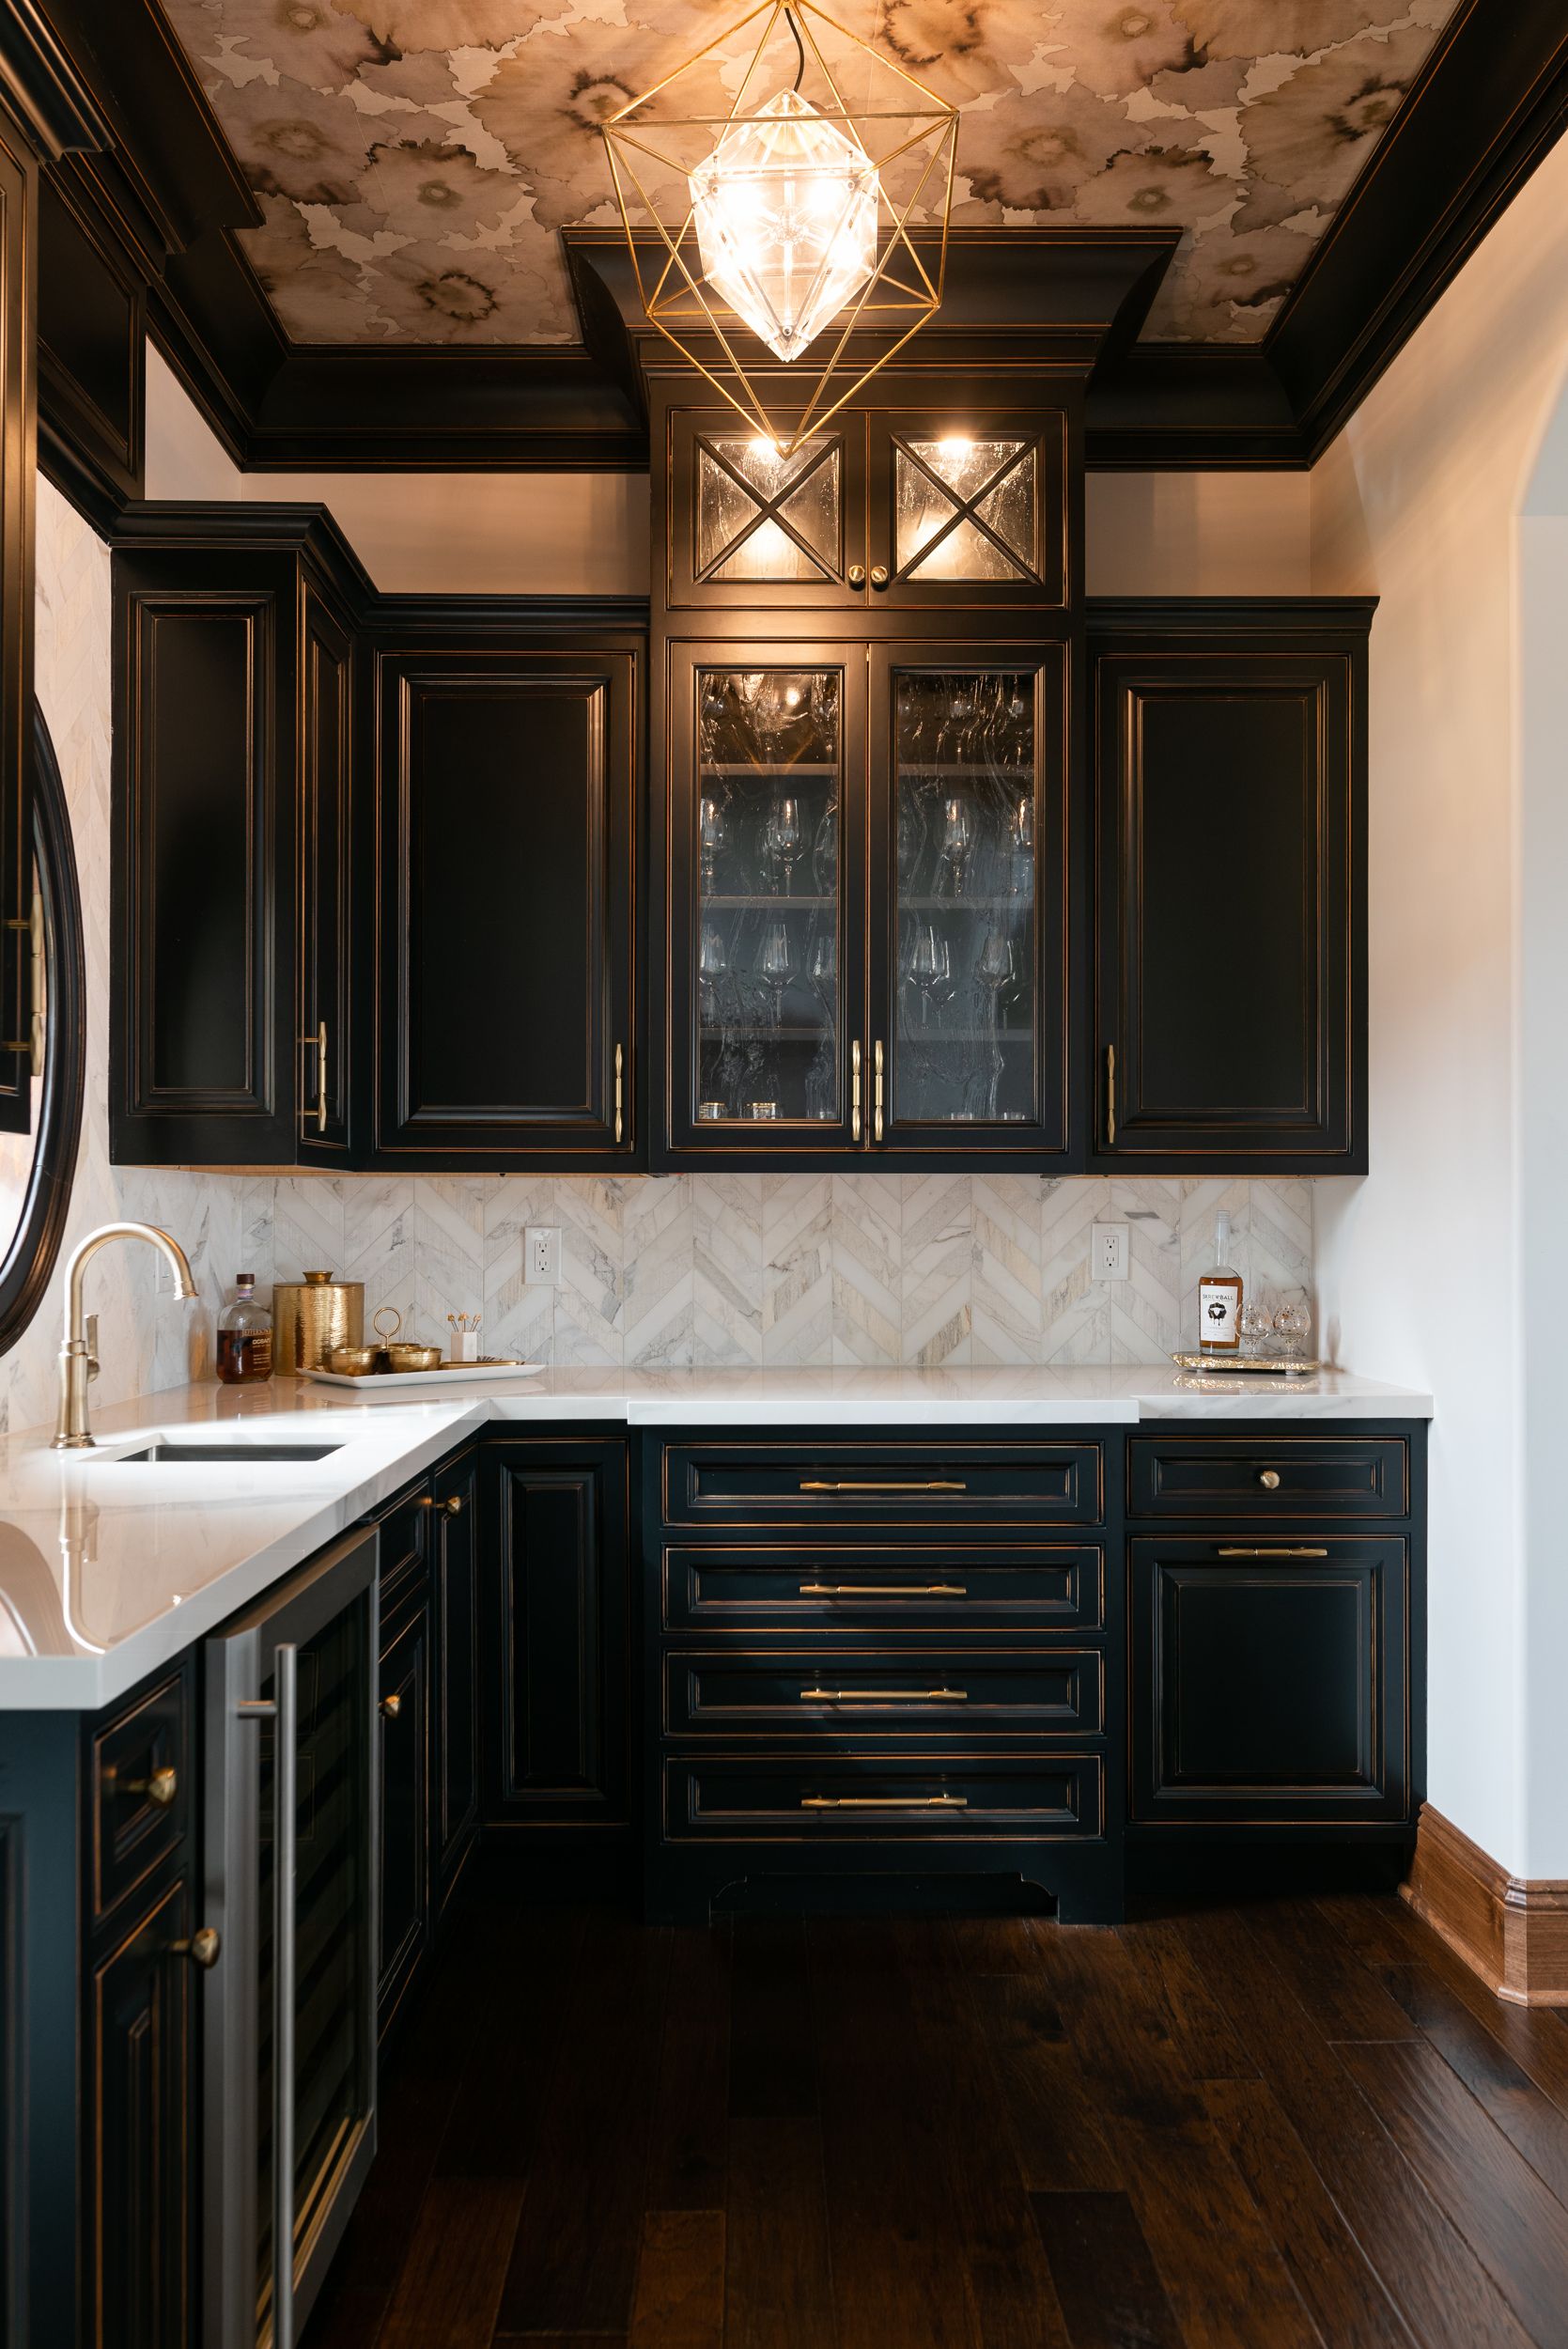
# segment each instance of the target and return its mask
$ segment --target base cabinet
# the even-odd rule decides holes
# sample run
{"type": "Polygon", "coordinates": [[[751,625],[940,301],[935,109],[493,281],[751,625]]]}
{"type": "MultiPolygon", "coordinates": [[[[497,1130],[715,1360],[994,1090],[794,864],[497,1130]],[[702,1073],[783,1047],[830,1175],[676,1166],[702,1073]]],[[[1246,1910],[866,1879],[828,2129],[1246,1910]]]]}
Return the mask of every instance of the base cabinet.
{"type": "Polygon", "coordinates": [[[193,1968],[173,1952],[192,1936],[194,1888],[183,1872],[156,1894],[93,1966],[89,1988],[89,2075],[93,2082],[88,2214],[92,2233],[92,2301],[87,2337],[98,2349],[180,2349],[195,2341],[191,2286],[196,2136],[192,2125],[194,2065],[193,1968]]]}
{"type": "Polygon", "coordinates": [[[427,1594],[421,1590],[383,1631],[379,1683],[380,1959],[379,1978],[379,2021],[383,2037],[428,1950],[431,1923],[431,1871],[430,1867],[431,1621],[427,1594]]]}
{"type": "Polygon", "coordinates": [[[471,1449],[435,1472],[432,1497],[436,1544],[432,1597],[439,1677],[434,1796],[435,1835],[433,1855],[438,1902],[444,1903],[474,1841],[478,1814],[476,1453],[471,1449]]]}
{"type": "Polygon", "coordinates": [[[486,1825],[520,1828],[553,1848],[592,1845],[629,1832],[629,1499],[626,1439],[569,1442],[556,1438],[493,1440],[483,1455],[483,1798],[486,1825]]]}

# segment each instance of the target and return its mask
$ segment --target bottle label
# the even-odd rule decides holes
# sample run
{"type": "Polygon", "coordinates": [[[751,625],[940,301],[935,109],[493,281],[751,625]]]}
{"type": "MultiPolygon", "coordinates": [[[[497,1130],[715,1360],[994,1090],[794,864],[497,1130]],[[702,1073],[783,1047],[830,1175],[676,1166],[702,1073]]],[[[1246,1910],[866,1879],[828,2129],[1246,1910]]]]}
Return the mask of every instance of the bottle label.
{"type": "Polygon", "coordinates": [[[1239,1344],[1238,1316],[1240,1293],[1239,1283],[1203,1280],[1200,1283],[1199,1310],[1201,1345],[1205,1349],[1234,1349],[1239,1344]]]}

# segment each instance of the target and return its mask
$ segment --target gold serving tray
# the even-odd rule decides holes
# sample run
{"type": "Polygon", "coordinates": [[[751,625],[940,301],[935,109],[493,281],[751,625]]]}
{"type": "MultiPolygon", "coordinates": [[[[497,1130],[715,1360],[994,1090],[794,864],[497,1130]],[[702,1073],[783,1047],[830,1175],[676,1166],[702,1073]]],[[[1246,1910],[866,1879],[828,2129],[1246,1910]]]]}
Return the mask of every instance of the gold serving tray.
{"type": "Polygon", "coordinates": [[[302,1374],[312,1381],[344,1387],[367,1388],[377,1391],[403,1390],[419,1385],[442,1385],[540,1376],[546,1365],[523,1362],[515,1358],[483,1358],[468,1362],[444,1361],[427,1370],[396,1373],[377,1371],[348,1373],[311,1368],[302,1374]]]}
{"type": "Polygon", "coordinates": [[[1234,1376],[1240,1374],[1300,1378],[1316,1375],[1331,1366],[1316,1359],[1295,1359],[1234,1355],[1223,1356],[1192,1352],[1175,1352],[1170,1357],[1175,1366],[1185,1371],[1207,1375],[1234,1376]]]}

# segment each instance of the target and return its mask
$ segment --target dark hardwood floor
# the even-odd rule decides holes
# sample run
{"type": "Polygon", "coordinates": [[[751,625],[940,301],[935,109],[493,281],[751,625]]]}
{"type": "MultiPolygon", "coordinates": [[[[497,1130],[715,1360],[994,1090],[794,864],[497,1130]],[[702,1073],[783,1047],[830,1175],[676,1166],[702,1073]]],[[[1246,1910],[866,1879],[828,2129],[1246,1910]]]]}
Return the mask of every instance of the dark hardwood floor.
{"type": "Polygon", "coordinates": [[[539,2340],[598,2349],[1568,2349],[1568,2016],[1497,2002],[1393,1897],[1152,1905],[1116,1932],[1015,1919],[739,1920],[710,1931],[643,1929],[621,1914],[470,1902],[384,2080],[381,2150],[303,2349],[472,2349],[539,2340]]]}

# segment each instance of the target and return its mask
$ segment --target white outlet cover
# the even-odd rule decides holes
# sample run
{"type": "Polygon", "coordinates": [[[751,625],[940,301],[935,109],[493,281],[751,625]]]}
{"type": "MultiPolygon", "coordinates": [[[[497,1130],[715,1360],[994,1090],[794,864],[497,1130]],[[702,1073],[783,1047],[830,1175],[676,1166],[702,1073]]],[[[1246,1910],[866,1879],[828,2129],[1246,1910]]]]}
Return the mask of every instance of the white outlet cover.
{"type": "Polygon", "coordinates": [[[561,1236],[559,1227],[526,1227],[524,1251],[525,1285],[558,1285],[560,1281],[561,1252],[561,1236]]]}
{"type": "Polygon", "coordinates": [[[1091,1232],[1091,1275],[1094,1280],[1126,1281],[1128,1276],[1128,1230],[1126,1222],[1094,1222],[1091,1232]]]}

